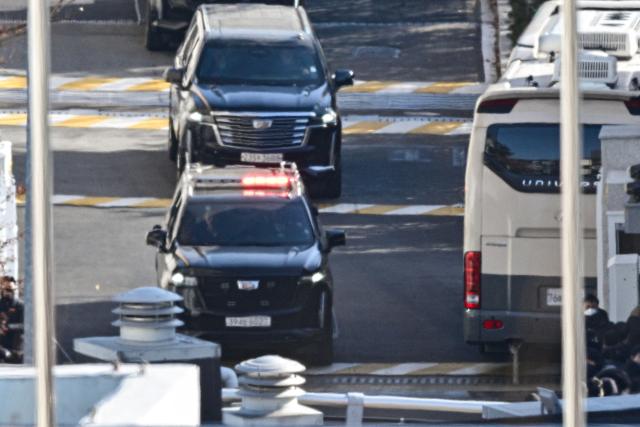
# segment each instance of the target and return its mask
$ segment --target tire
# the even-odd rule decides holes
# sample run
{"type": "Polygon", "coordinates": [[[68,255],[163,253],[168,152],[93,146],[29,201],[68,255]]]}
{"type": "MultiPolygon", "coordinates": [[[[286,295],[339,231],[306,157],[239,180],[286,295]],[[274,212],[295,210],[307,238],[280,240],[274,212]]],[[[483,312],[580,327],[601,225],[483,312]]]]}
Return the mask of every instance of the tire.
{"type": "Polygon", "coordinates": [[[336,199],[340,197],[342,193],[342,172],[341,167],[337,167],[334,172],[330,173],[328,177],[324,179],[323,197],[332,199],[336,199]]]}
{"type": "MultiPolygon", "coordinates": [[[[330,301],[325,307],[325,325],[322,335],[319,340],[312,343],[304,347],[300,355],[301,360],[308,366],[326,366],[333,363],[334,350],[333,335],[333,319],[332,304],[330,301]]],[[[326,294],[329,299],[331,298],[330,294],[326,294]]]]}
{"type": "Polygon", "coordinates": [[[322,197],[326,198],[335,199],[339,198],[342,193],[342,177],[341,154],[341,149],[340,145],[338,145],[334,164],[335,168],[334,172],[329,173],[323,180],[322,189],[322,197]]]}
{"type": "Polygon", "coordinates": [[[162,31],[151,24],[158,19],[158,11],[150,5],[151,0],[146,0],[146,9],[147,7],[145,30],[145,45],[148,51],[163,51],[166,47],[162,31]]]}
{"type": "Polygon", "coordinates": [[[168,156],[171,161],[176,162],[177,160],[178,145],[178,141],[174,131],[173,130],[173,125],[171,121],[169,123],[168,150],[168,156]]]}
{"type": "Polygon", "coordinates": [[[184,150],[185,149],[180,148],[177,150],[176,161],[176,181],[179,181],[183,172],[184,172],[186,160],[186,156],[184,150]]]}

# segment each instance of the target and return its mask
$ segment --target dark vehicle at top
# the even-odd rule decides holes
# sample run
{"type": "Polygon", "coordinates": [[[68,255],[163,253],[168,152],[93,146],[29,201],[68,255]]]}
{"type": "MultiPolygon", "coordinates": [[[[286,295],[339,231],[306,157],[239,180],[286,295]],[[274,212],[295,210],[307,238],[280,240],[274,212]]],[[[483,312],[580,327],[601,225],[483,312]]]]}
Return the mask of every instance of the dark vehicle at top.
{"type": "Polygon", "coordinates": [[[163,226],[157,225],[147,234],[147,244],[157,247],[156,267],[159,286],[183,295],[185,312],[183,316],[186,331],[220,342],[225,349],[278,350],[304,359],[308,364],[331,364],[333,352],[333,281],[327,257],[333,247],[345,244],[345,233],[340,230],[323,230],[317,218],[317,211],[308,200],[295,165],[284,164],[279,168],[256,168],[249,166],[233,166],[222,168],[191,166],[183,173],[163,226]]]}
{"type": "Polygon", "coordinates": [[[170,39],[177,39],[183,36],[195,11],[200,4],[231,4],[252,3],[278,5],[295,7],[302,6],[304,0],[184,0],[144,0],[145,34],[145,42],[147,49],[154,51],[168,49],[172,44],[170,39]]]}
{"type": "Polygon", "coordinates": [[[178,176],[188,162],[196,162],[219,165],[244,163],[277,165],[282,161],[295,162],[308,182],[313,193],[327,197],[340,197],[342,187],[341,170],[341,119],[337,109],[336,94],[340,87],[353,84],[353,71],[342,69],[330,74],[320,45],[303,8],[255,5],[204,5],[198,8],[183,43],[176,54],[174,67],[165,70],[165,79],[172,84],[170,96],[169,157],[177,162],[178,176]]]}

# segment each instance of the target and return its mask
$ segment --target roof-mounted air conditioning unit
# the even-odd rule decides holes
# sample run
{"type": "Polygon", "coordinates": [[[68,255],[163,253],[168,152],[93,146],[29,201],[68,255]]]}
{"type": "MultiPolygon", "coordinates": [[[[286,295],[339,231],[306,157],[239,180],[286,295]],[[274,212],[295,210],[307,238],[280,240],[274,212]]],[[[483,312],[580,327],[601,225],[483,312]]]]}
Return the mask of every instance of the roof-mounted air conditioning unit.
{"type": "MultiPolygon", "coordinates": [[[[615,86],[618,80],[617,67],[617,58],[608,54],[603,52],[588,52],[582,51],[578,53],[578,74],[582,82],[598,83],[605,84],[609,86],[615,86]]],[[[557,59],[554,64],[553,82],[560,82],[561,59],[557,59]]]]}
{"type": "Polygon", "coordinates": [[[583,28],[579,29],[578,39],[579,47],[586,50],[601,50],[617,57],[623,57],[627,58],[635,55],[638,50],[638,26],[640,23],[640,13],[632,11],[604,11],[597,13],[588,28],[583,28]]]}
{"type": "MultiPolygon", "coordinates": [[[[640,12],[634,11],[611,10],[607,11],[581,10],[578,14],[578,45],[581,49],[603,51],[611,55],[622,58],[630,58],[638,52],[638,42],[640,27],[640,12]]],[[[561,40],[563,21],[562,16],[557,16],[541,33],[534,48],[536,57],[547,55],[553,52],[557,55],[561,49],[561,40]]]]}

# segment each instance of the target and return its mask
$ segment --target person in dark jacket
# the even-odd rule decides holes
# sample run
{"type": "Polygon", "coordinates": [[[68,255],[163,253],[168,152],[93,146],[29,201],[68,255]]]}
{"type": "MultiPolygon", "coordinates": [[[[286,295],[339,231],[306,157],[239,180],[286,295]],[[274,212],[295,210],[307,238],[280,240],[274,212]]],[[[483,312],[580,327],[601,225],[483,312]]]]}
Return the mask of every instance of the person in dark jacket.
{"type": "Polygon", "coordinates": [[[632,349],[630,356],[625,365],[625,370],[630,379],[631,383],[630,389],[631,393],[640,393],[640,344],[632,349]]]}
{"type": "Polygon", "coordinates": [[[611,325],[608,314],[605,310],[600,308],[598,298],[592,294],[587,294],[584,300],[585,320],[585,325],[587,330],[592,330],[601,336],[607,328],[608,329],[611,325]]]}
{"type": "Polygon", "coordinates": [[[24,307],[22,301],[16,297],[17,286],[13,277],[9,276],[5,276],[0,279],[0,360],[12,363],[22,363],[22,349],[24,313],[24,307]]]}

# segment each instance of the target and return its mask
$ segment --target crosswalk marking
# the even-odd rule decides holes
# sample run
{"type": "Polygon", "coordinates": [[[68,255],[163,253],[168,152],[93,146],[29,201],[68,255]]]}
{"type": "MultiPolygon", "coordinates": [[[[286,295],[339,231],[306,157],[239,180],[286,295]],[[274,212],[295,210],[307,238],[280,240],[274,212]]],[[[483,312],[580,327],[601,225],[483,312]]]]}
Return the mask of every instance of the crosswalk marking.
{"type": "Polygon", "coordinates": [[[91,91],[96,89],[102,86],[107,84],[112,83],[117,80],[116,78],[94,77],[87,77],[82,79],[71,81],[63,84],[57,87],[56,90],[63,91],[69,91],[73,90],[82,91],[91,91]]]}
{"type": "MultiPolygon", "coordinates": [[[[468,119],[447,117],[415,116],[362,116],[348,115],[343,117],[343,135],[387,134],[446,135],[466,135],[470,134],[471,124],[468,119]]],[[[168,127],[168,120],[165,114],[121,113],[105,113],[88,111],[77,113],[70,111],[53,111],[50,115],[50,126],[64,128],[121,129],[159,131],[166,131],[168,127]]],[[[24,112],[8,111],[0,112],[0,126],[25,126],[28,118],[24,112]]]]}
{"type": "MultiPolygon", "coordinates": [[[[446,363],[424,362],[410,362],[408,363],[336,363],[327,367],[309,368],[304,374],[311,376],[334,375],[363,375],[386,376],[418,376],[441,375],[489,375],[509,377],[512,373],[511,363],[505,362],[488,363],[484,362],[462,362],[446,363]]],[[[546,365],[532,364],[521,364],[521,375],[556,375],[560,373],[560,365],[551,363],[546,365]]]]}
{"type": "Polygon", "coordinates": [[[462,123],[460,122],[432,122],[418,127],[408,132],[411,134],[434,134],[443,135],[458,128],[462,123]]]}
{"type": "Polygon", "coordinates": [[[364,134],[373,133],[380,129],[387,127],[388,123],[376,121],[362,121],[350,124],[343,128],[343,134],[347,135],[356,134],[364,134]]]}
{"type": "MultiPolygon", "coordinates": [[[[320,213],[327,214],[379,215],[396,216],[402,215],[413,216],[460,216],[464,214],[463,205],[399,205],[344,203],[320,203],[318,206],[320,213]]],[[[63,195],[57,194],[52,196],[52,204],[60,206],[89,207],[102,208],[130,208],[134,209],[155,208],[168,208],[171,202],[170,198],[136,197],[96,196],[76,195],[63,195]]],[[[18,196],[18,204],[24,204],[24,196],[18,196]]]]}
{"type": "MultiPolygon", "coordinates": [[[[86,76],[62,75],[52,75],[50,82],[51,89],[57,91],[79,91],[88,92],[93,91],[102,92],[106,91],[119,92],[167,92],[171,85],[160,78],[147,76],[139,77],[126,77],[91,75],[86,76]]],[[[353,86],[343,88],[340,92],[349,93],[403,94],[416,93],[448,94],[471,93],[481,94],[484,90],[485,85],[477,82],[440,82],[418,81],[413,82],[391,81],[356,81],[353,86]]],[[[23,90],[27,88],[27,77],[18,75],[0,75],[0,89],[13,90],[23,90]]]]}
{"type": "Polygon", "coordinates": [[[27,81],[26,77],[20,76],[10,76],[8,77],[0,77],[0,89],[26,89],[27,81]]]}

